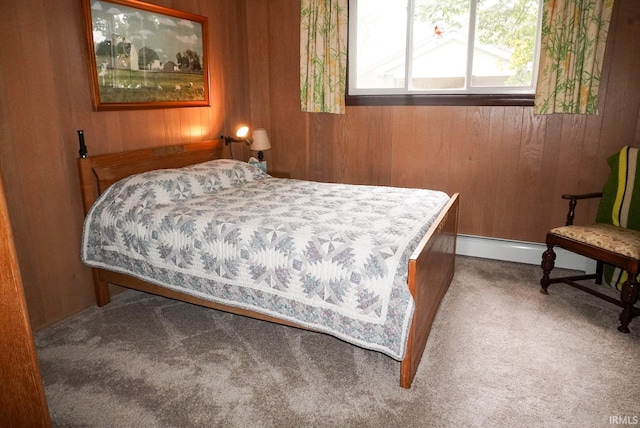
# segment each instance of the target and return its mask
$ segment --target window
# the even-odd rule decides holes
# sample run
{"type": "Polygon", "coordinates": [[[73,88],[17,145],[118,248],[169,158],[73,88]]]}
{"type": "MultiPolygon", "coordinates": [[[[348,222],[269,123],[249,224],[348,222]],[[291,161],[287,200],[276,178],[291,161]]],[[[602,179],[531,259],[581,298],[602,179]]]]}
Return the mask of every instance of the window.
{"type": "Polygon", "coordinates": [[[489,99],[514,100],[513,104],[520,104],[522,100],[533,100],[537,70],[540,33],[541,0],[351,0],[349,17],[349,79],[347,103],[357,105],[354,99],[370,96],[393,96],[404,104],[417,103],[411,98],[465,99],[485,100],[489,99]]]}

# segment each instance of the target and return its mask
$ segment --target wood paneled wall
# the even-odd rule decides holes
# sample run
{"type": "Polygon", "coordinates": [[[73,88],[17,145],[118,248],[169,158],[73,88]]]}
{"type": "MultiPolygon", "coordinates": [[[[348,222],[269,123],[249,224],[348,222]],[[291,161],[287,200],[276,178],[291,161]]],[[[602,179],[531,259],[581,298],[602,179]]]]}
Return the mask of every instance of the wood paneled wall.
{"type": "Polygon", "coordinates": [[[94,303],[90,270],[81,263],[79,249],[83,221],[76,164],[78,149],[76,130],[84,129],[89,153],[95,154],[216,138],[222,133],[227,133],[236,121],[246,120],[249,110],[248,105],[246,33],[243,29],[244,3],[233,0],[150,0],[156,4],[206,16],[209,22],[209,50],[211,107],[109,112],[92,111],[81,0],[9,0],[0,2],[0,13],[7,18],[0,29],[0,120],[2,131],[0,138],[0,160],[28,307],[33,327],[38,328],[64,318],[94,303]]]}
{"type": "MultiPolygon", "coordinates": [[[[624,145],[640,146],[640,2],[633,0],[616,0],[614,16],[610,31],[598,116],[566,115],[535,116],[531,107],[449,107],[435,106],[413,107],[348,107],[345,116],[301,113],[298,100],[299,86],[299,0],[247,0],[247,21],[256,22],[266,18],[268,28],[248,26],[252,95],[252,115],[259,118],[267,111],[271,119],[269,125],[274,147],[267,155],[274,169],[291,171],[293,177],[316,180],[431,188],[461,193],[460,232],[466,234],[538,242],[542,242],[548,228],[564,223],[567,206],[560,198],[561,193],[600,190],[608,174],[607,157],[624,145]],[[267,55],[253,55],[256,51],[267,55]]],[[[578,215],[579,220],[595,217],[596,203],[589,203],[578,215]]]]}
{"type": "MultiPolygon", "coordinates": [[[[82,215],[76,167],[77,149],[76,129],[84,129],[90,154],[215,138],[241,122],[268,128],[273,148],[265,154],[271,170],[289,171],[293,177],[314,180],[433,188],[462,193],[461,233],[541,242],[547,229],[564,221],[565,206],[558,196],[564,192],[598,190],[607,175],[606,157],[625,144],[640,145],[640,43],[640,1],[616,0],[615,15],[608,45],[599,116],[534,116],[528,107],[349,107],[345,116],[301,113],[299,105],[299,0],[148,0],[156,4],[209,17],[211,83],[211,107],[113,112],[92,112],[80,0],[10,0],[0,2],[0,12],[8,18],[1,27],[0,62],[0,161],[31,323],[36,329],[70,315],[94,303],[90,271],[79,261],[82,215]]],[[[233,149],[237,157],[247,158],[246,148],[233,149]]],[[[591,216],[596,206],[588,206],[591,216]]]]}

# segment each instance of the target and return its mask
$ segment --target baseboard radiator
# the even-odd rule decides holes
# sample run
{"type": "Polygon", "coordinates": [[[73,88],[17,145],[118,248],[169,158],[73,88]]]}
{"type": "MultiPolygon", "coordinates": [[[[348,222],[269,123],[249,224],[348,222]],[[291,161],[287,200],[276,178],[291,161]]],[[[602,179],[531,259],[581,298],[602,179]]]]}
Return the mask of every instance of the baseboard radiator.
{"type": "MultiPolygon", "coordinates": [[[[467,256],[531,264],[540,265],[542,254],[546,249],[546,245],[539,243],[491,238],[478,236],[459,234],[457,238],[457,254],[467,256]]],[[[557,256],[555,264],[556,267],[582,271],[589,273],[595,272],[596,263],[592,260],[567,251],[561,248],[554,248],[557,256]]]]}

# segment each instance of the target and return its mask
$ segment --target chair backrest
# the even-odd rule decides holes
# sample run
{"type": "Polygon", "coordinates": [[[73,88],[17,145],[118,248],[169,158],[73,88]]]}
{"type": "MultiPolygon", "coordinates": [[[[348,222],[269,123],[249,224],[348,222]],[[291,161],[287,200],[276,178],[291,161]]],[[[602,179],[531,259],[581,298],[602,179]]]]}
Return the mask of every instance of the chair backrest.
{"type": "Polygon", "coordinates": [[[611,224],[640,231],[640,165],[638,165],[640,149],[626,146],[617,153],[608,158],[608,162],[611,172],[603,190],[603,194],[595,222],[611,224]]]}

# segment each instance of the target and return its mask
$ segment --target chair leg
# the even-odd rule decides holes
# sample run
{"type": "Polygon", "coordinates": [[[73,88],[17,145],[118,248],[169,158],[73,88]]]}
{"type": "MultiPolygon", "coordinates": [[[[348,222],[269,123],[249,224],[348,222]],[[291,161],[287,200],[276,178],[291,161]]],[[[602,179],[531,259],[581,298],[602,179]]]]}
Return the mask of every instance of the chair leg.
{"type": "Polygon", "coordinates": [[[621,294],[620,298],[623,305],[623,310],[620,315],[619,318],[621,324],[617,329],[625,334],[631,332],[628,326],[632,319],[632,312],[634,304],[638,301],[638,286],[636,278],[637,273],[635,274],[628,272],[628,278],[622,286],[621,294]]]}
{"type": "Polygon", "coordinates": [[[598,260],[597,262],[596,269],[596,274],[595,283],[598,285],[602,285],[604,267],[604,263],[598,260]]]}
{"type": "Polygon", "coordinates": [[[543,253],[541,267],[543,271],[543,276],[540,282],[542,289],[539,291],[543,294],[548,294],[547,290],[550,283],[550,273],[555,266],[556,253],[553,250],[553,245],[547,245],[547,250],[543,253]]]}

